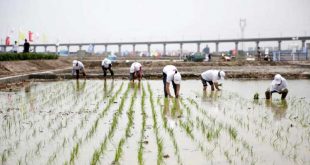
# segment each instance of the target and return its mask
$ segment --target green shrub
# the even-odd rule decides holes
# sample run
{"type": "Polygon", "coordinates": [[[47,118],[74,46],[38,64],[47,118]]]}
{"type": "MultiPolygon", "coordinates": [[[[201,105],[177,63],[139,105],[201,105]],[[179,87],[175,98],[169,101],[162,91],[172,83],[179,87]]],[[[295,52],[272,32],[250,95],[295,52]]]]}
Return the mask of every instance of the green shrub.
{"type": "Polygon", "coordinates": [[[0,61],[6,61],[23,60],[33,60],[50,59],[58,59],[59,56],[55,54],[41,53],[0,53],[0,61]]]}

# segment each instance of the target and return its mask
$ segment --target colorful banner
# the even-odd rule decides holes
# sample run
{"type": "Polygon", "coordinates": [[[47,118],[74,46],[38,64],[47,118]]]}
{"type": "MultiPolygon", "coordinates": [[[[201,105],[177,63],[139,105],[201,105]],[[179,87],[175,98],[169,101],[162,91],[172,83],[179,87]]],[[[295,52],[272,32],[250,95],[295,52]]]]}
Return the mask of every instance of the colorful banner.
{"type": "Polygon", "coordinates": [[[48,41],[48,39],[45,33],[42,35],[42,41],[40,42],[44,43],[47,43],[48,41]]]}
{"type": "Polygon", "coordinates": [[[33,42],[33,32],[29,31],[28,32],[28,38],[29,42],[33,42]]]}
{"type": "Polygon", "coordinates": [[[18,40],[20,41],[24,41],[26,38],[25,33],[24,33],[20,31],[19,30],[18,40]]]}
{"type": "Polygon", "coordinates": [[[10,38],[11,37],[7,36],[5,41],[5,45],[10,45],[10,38]]]}

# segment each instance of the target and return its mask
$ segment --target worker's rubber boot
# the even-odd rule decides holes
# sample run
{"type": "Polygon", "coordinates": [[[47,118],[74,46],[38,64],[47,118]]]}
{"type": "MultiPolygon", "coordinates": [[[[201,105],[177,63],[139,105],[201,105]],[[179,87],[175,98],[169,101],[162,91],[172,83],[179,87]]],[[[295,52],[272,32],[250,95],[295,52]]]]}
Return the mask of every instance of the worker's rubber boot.
{"type": "Polygon", "coordinates": [[[268,89],[265,93],[266,99],[270,99],[271,97],[271,93],[268,89]]]}
{"type": "Polygon", "coordinates": [[[281,98],[283,101],[286,97],[288,93],[288,89],[284,89],[281,93],[282,94],[281,98]]]}

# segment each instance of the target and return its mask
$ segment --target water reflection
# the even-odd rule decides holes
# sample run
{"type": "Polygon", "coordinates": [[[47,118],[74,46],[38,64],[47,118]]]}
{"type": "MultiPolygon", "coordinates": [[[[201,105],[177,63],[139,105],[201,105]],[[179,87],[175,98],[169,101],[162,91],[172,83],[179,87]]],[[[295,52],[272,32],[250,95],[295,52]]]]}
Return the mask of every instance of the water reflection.
{"type": "Polygon", "coordinates": [[[271,100],[266,100],[265,103],[266,107],[270,108],[271,110],[274,114],[274,119],[279,120],[285,117],[286,116],[286,112],[288,108],[287,102],[286,100],[282,100],[275,102],[274,102],[271,100]]]}
{"type": "Polygon", "coordinates": [[[137,83],[136,83],[131,82],[130,84],[130,86],[133,90],[136,86],[139,90],[141,88],[141,84],[140,81],[137,83]]]}
{"type": "Polygon", "coordinates": [[[36,95],[32,93],[31,86],[32,85],[28,84],[25,86],[25,93],[26,99],[29,104],[29,109],[30,107],[29,111],[35,111],[35,108],[34,103],[36,99],[36,95]]]}
{"type": "Polygon", "coordinates": [[[83,80],[82,84],[81,82],[80,84],[80,80],[76,80],[76,91],[79,92],[84,92],[86,85],[86,80],[83,80]]]}
{"type": "Polygon", "coordinates": [[[109,94],[113,92],[112,91],[114,88],[114,80],[110,81],[110,85],[108,87],[108,84],[106,80],[104,80],[103,83],[103,98],[109,97],[108,93],[109,94]]]}
{"type": "Polygon", "coordinates": [[[180,100],[178,99],[165,98],[164,101],[164,108],[163,112],[165,117],[167,121],[167,126],[172,129],[174,129],[177,124],[177,118],[180,118],[182,116],[182,112],[180,108],[180,100]],[[172,103],[172,106],[170,110],[170,107],[170,99],[172,103]]]}
{"type": "Polygon", "coordinates": [[[103,89],[104,97],[106,97],[107,93],[107,84],[106,80],[104,80],[103,89]]]}
{"type": "Polygon", "coordinates": [[[217,102],[219,97],[221,96],[219,94],[222,92],[216,91],[210,91],[212,92],[203,91],[202,100],[202,102],[207,102],[212,103],[217,102]]]}

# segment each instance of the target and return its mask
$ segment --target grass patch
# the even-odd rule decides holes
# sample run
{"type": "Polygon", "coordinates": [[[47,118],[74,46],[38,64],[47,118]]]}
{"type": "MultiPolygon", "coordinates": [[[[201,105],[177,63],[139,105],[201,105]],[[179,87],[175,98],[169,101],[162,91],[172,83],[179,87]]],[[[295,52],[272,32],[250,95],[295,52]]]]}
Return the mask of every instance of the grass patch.
{"type": "Polygon", "coordinates": [[[51,59],[58,59],[59,56],[55,54],[39,53],[0,53],[0,61],[8,61],[25,60],[34,60],[51,59]]]}

